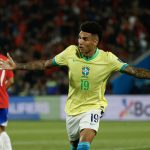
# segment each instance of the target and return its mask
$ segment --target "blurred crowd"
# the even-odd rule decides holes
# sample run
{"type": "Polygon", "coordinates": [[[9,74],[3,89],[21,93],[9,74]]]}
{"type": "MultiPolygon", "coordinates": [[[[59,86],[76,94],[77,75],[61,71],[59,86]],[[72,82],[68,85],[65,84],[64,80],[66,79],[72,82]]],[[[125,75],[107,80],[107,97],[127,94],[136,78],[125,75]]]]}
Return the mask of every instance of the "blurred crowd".
{"type": "MultiPolygon", "coordinates": [[[[122,60],[129,63],[133,61],[143,53],[147,51],[150,47],[149,43],[150,39],[149,34],[150,21],[148,18],[150,14],[149,5],[147,0],[12,0],[0,0],[0,49],[9,51],[16,62],[26,62],[35,60],[52,58],[71,44],[77,44],[78,33],[80,24],[84,21],[90,20],[94,20],[100,23],[103,29],[103,40],[99,43],[99,48],[113,52],[122,60]]],[[[67,68],[62,68],[55,67],[42,71],[27,71],[25,70],[15,71],[15,83],[13,87],[8,90],[11,95],[19,95],[23,96],[27,95],[66,94],[68,90],[67,68]]],[[[109,82],[107,93],[111,93],[111,86],[109,82]]]]}

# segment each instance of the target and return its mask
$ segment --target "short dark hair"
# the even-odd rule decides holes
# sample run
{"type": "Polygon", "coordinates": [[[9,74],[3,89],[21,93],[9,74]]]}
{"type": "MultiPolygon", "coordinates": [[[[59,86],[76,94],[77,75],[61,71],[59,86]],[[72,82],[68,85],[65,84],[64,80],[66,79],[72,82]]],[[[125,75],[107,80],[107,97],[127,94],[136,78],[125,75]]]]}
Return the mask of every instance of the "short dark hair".
{"type": "Polygon", "coordinates": [[[80,30],[86,32],[93,34],[97,34],[99,38],[99,41],[101,41],[102,37],[102,28],[97,22],[93,21],[85,21],[87,22],[83,22],[80,27],[80,30]]]}

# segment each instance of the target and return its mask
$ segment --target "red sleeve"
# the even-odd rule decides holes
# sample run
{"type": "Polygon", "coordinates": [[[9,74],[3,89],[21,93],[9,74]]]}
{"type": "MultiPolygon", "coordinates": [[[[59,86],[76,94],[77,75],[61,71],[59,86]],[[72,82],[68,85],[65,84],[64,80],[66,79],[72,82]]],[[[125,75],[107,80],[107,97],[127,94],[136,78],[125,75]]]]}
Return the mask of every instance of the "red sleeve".
{"type": "Polygon", "coordinates": [[[14,75],[13,71],[9,70],[7,70],[6,73],[6,78],[9,79],[14,77],[14,75]]]}

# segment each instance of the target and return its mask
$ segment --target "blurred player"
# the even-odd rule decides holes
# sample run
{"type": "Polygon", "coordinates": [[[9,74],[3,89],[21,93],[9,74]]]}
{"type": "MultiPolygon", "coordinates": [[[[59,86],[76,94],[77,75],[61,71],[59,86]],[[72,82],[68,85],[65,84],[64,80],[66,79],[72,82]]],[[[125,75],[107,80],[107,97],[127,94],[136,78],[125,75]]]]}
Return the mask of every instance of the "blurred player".
{"type": "Polygon", "coordinates": [[[67,47],[64,51],[57,55],[53,59],[45,60],[41,60],[32,62],[24,63],[15,63],[8,54],[9,60],[8,62],[1,62],[1,68],[6,69],[13,69],[11,70],[19,69],[38,70],[42,70],[55,65],[63,66],[67,66],[69,71],[69,89],[68,96],[65,109],[66,113],[66,126],[68,135],[71,145],[71,150],[90,150],[90,146],[92,141],[96,135],[97,131],[98,131],[100,119],[105,110],[107,106],[107,101],[104,96],[107,81],[113,72],[118,71],[140,78],[150,79],[150,71],[143,69],[139,69],[131,66],[119,60],[117,56],[116,56],[110,52],[106,52],[98,48],[98,44],[101,40],[102,36],[102,32],[101,28],[99,24],[95,22],[84,22],[80,27],[80,31],[78,39],[78,46],[74,45],[67,47]]]}
{"type": "MultiPolygon", "coordinates": [[[[9,104],[7,90],[13,83],[14,81],[14,75],[12,71],[8,70],[0,70],[0,150],[12,150],[12,148],[9,136],[8,135],[5,130],[6,125],[7,127],[8,117],[7,119],[8,114],[8,110],[9,104]]],[[[3,61],[8,60],[6,59],[8,58],[1,54],[4,54],[4,50],[2,51],[0,51],[0,60],[5,60],[3,61]]]]}

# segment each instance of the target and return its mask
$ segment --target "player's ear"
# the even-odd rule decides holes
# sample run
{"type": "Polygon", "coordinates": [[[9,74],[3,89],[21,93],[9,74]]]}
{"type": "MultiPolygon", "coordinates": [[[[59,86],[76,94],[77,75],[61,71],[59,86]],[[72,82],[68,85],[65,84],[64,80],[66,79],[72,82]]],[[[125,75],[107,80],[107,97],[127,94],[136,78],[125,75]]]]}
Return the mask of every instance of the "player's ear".
{"type": "Polygon", "coordinates": [[[93,40],[95,46],[97,46],[99,41],[96,39],[93,40]]]}
{"type": "Polygon", "coordinates": [[[93,41],[95,46],[97,46],[99,42],[99,39],[97,35],[94,35],[93,38],[94,38],[93,41]]]}

